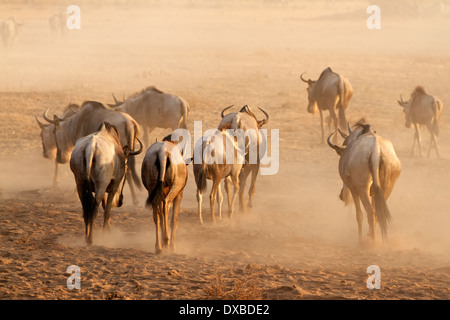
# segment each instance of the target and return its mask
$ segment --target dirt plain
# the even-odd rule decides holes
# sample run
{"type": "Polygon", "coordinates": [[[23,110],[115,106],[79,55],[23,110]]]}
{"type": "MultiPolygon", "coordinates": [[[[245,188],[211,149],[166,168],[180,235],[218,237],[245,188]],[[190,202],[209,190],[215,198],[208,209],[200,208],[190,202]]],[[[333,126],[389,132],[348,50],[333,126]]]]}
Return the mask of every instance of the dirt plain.
{"type": "MultiPolygon", "coordinates": [[[[380,1],[382,23],[380,31],[366,28],[368,1],[97,1],[78,1],[81,9],[81,29],[70,31],[65,39],[52,39],[48,25],[48,17],[67,4],[54,1],[0,2],[0,19],[13,15],[25,23],[12,50],[0,50],[0,299],[394,299],[449,299],[450,275],[450,138],[449,114],[450,26],[450,4],[442,0],[419,6],[413,1],[380,1]],[[193,131],[193,121],[202,121],[203,130],[218,126],[221,108],[232,105],[264,108],[271,115],[267,130],[279,129],[279,171],[276,175],[258,177],[254,207],[249,214],[236,213],[231,220],[225,217],[215,225],[209,222],[207,196],[204,201],[204,225],[199,224],[192,167],[182,202],[175,254],[158,255],[154,253],[155,230],[151,211],[145,208],[146,190],[139,190],[140,205],[134,206],[126,187],[124,207],[112,209],[112,233],[102,234],[102,214],[95,221],[94,246],[86,248],[80,202],[74,193],[75,183],[68,165],[61,165],[57,189],[52,186],[54,162],[43,158],[39,127],[34,119],[48,107],[59,115],[67,104],[93,100],[112,104],[111,91],[121,98],[151,85],[181,96],[191,105],[188,128],[193,131]],[[354,95],[346,113],[352,123],[364,116],[381,136],[391,140],[402,163],[402,173],[388,202],[393,219],[388,242],[383,243],[379,234],[375,246],[358,246],[355,208],[345,207],[338,197],[342,184],[337,169],[339,156],[320,140],[319,115],[308,115],[306,85],[298,79],[301,72],[314,79],[328,66],[347,77],[353,85],[354,95]],[[411,156],[413,130],[405,128],[403,112],[397,102],[400,94],[406,99],[415,86],[420,84],[445,103],[439,136],[440,158],[411,156]],[[68,290],[66,268],[75,264],[81,269],[81,290],[68,290]],[[366,268],[377,264],[381,270],[381,290],[368,290],[366,268]]],[[[158,128],[151,136],[160,139],[170,131],[158,128]]],[[[423,128],[422,141],[427,151],[430,136],[423,128]]],[[[364,216],[364,234],[368,228],[364,216]]],[[[138,156],[139,170],[143,155],[138,156]]]]}

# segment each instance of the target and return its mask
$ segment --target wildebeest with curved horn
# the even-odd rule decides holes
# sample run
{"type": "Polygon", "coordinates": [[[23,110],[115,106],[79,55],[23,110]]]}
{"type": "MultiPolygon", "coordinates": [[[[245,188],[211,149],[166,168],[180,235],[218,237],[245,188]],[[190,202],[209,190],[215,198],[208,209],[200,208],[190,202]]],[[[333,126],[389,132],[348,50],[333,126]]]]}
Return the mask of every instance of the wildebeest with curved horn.
{"type": "Polygon", "coordinates": [[[154,142],[147,151],[142,163],[141,172],[141,176],[143,184],[148,192],[148,197],[146,203],[147,207],[153,209],[153,217],[156,229],[156,240],[155,249],[156,253],[160,253],[162,249],[168,247],[173,251],[175,248],[175,236],[178,225],[178,214],[183,195],[183,191],[188,179],[187,166],[192,159],[185,162],[177,144],[172,140],[170,135],[161,142],[154,142]],[[169,233],[169,211],[172,206],[172,212],[171,227],[169,233]]]}
{"type": "Polygon", "coordinates": [[[369,235],[373,241],[376,235],[376,227],[377,221],[380,227],[383,239],[387,238],[388,225],[391,219],[391,215],[386,202],[390,195],[401,172],[401,164],[390,141],[381,137],[373,132],[369,124],[365,124],[359,123],[356,129],[351,130],[349,126],[350,133],[348,136],[343,133],[341,133],[345,139],[343,148],[332,143],[331,139],[336,132],[330,135],[327,141],[330,147],[334,149],[340,157],[339,164],[339,173],[344,185],[343,191],[341,191],[341,200],[348,201],[342,198],[346,187],[349,189],[356,208],[356,216],[358,227],[359,240],[362,244],[362,213],[360,205],[360,200],[366,210],[369,226],[369,235]]]}
{"type": "Polygon", "coordinates": [[[441,100],[431,95],[427,94],[422,86],[417,86],[411,94],[409,101],[404,101],[401,96],[397,103],[403,107],[406,119],[405,126],[410,129],[413,124],[415,130],[412,150],[410,154],[414,155],[416,143],[418,143],[420,156],[422,156],[422,151],[420,131],[420,125],[426,125],[431,135],[431,139],[428,153],[428,157],[430,156],[432,147],[435,146],[436,154],[439,158],[439,153],[437,143],[437,138],[439,134],[439,122],[443,109],[443,104],[441,100]]]}
{"type": "Polygon", "coordinates": [[[324,69],[318,79],[319,80],[303,79],[303,72],[300,76],[302,81],[308,84],[307,93],[308,91],[308,104],[307,111],[313,114],[318,110],[320,115],[322,138],[322,142],[325,142],[324,123],[323,112],[328,110],[331,118],[334,122],[335,130],[339,128],[345,132],[347,129],[347,122],[345,112],[353,95],[353,89],[347,78],[332,71],[330,67],[324,69]],[[336,109],[338,112],[338,117],[336,114],[336,109]]]}
{"type": "Polygon", "coordinates": [[[222,198],[220,188],[220,183],[224,178],[228,196],[230,200],[230,182],[234,187],[234,191],[231,202],[229,199],[229,217],[231,218],[234,212],[234,206],[236,198],[240,188],[239,181],[239,176],[245,160],[245,147],[241,150],[239,145],[227,131],[224,129],[211,132],[206,132],[204,136],[195,143],[194,152],[194,165],[193,167],[197,191],[198,211],[200,223],[203,224],[202,211],[202,195],[207,187],[207,179],[212,180],[212,184],[210,196],[211,221],[215,223],[215,204],[217,192],[219,191],[219,218],[221,218],[221,206],[222,198]]]}
{"type": "Polygon", "coordinates": [[[142,144],[138,151],[130,151],[128,145],[121,146],[119,134],[116,128],[107,122],[103,122],[97,132],[78,139],[71,154],[70,163],[70,168],[74,175],[77,187],[78,196],[82,204],[85,227],[85,239],[88,245],[92,245],[93,229],[93,223],[97,213],[101,201],[104,211],[104,219],[103,230],[109,230],[110,212],[113,206],[121,206],[123,202],[123,188],[125,181],[127,162],[128,157],[138,155],[142,150],[142,144]]]}
{"type": "MultiPolygon", "coordinates": [[[[47,122],[55,124],[55,133],[57,149],[57,159],[58,163],[63,164],[69,161],[71,153],[76,142],[80,138],[90,134],[96,132],[102,122],[107,122],[114,126],[118,130],[122,146],[128,145],[131,150],[135,149],[136,138],[140,137],[140,128],[137,122],[128,114],[115,111],[99,102],[93,101],[85,101],[82,105],[79,111],[69,118],[65,120],[58,118],[55,114],[51,120],[47,115],[48,109],[44,112],[43,117],[47,122]]],[[[140,179],[136,171],[136,164],[135,157],[133,156],[128,159],[127,181],[130,188],[134,205],[138,203],[133,186],[141,187],[140,179]]]]}
{"type": "Polygon", "coordinates": [[[240,183],[239,196],[240,211],[247,212],[247,204],[245,203],[244,194],[246,181],[251,172],[251,183],[249,191],[248,207],[252,207],[254,195],[255,195],[256,181],[261,162],[260,156],[265,154],[266,148],[266,142],[263,136],[259,131],[263,125],[267,124],[269,120],[269,116],[267,112],[260,108],[259,109],[265,116],[263,120],[258,120],[250,108],[246,105],[238,112],[230,113],[225,115],[225,111],[234,106],[232,105],[222,110],[221,115],[222,119],[218,127],[219,130],[231,129],[235,131],[242,130],[245,136],[246,156],[246,161],[242,169],[239,179],[240,183]]]}
{"type": "Polygon", "coordinates": [[[149,136],[155,128],[169,128],[173,131],[179,128],[187,129],[187,122],[190,108],[188,103],[180,97],[172,94],[165,93],[154,87],[150,86],[135,94],[120,103],[114,95],[115,105],[110,104],[115,110],[128,113],[141,125],[143,132],[143,140],[145,145],[149,146],[149,136]]]}
{"type": "MultiPolygon", "coordinates": [[[[43,123],[35,116],[36,121],[40,127],[41,131],[40,135],[43,148],[43,155],[45,159],[55,160],[55,169],[54,174],[53,185],[56,186],[58,181],[58,163],[56,160],[57,146],[56,148],[55,124],[51,123],[43,123]]],[[[67,119],[76,113],[80,108],[80,106],[76,104],[69,104],[65,109],[63,113],[59,118],[63,120],[67,119]]]]}

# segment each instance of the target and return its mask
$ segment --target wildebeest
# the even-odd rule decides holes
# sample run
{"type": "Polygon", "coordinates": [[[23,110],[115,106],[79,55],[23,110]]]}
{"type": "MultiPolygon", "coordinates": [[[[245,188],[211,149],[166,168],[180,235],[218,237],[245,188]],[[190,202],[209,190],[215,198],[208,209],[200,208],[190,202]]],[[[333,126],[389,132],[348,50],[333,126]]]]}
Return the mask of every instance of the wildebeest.
{"type": "MultiPolygon", "coordinates": [[[[58,163],[56,160],[57,146],[56,148],[55,124],[49,123],[41,123],[35,115],[36,120],[41,130],[40,134],[43,148],[43,156],[48,159],[55,160],[55,169],[54,176],[53,185],[56,186],[58,179],[58,163]]],[[[63,114],[58,118],[64,120],[70,117],[77,112],[80,108],[80,106],[76,104],[69,104],[65,109],[63,114]]]]}
{"type": "Polygon", "coordinates": [[[175,236],[178,225],[178,214],[183,195],[183,191],[188,179],[187,166],[191,160],[184,161],[182,153],[176,143],[172,141],[170,135],[161,142],[154,142],[147,151],[143,160],[141,171],[141,176],[143,184],[148,192],[148,197],[146,201],[146,206],[153,209],[153,217],[156,229],[156,240],[155,249],[156,253],[160,253],[163,248],[170,247],[171,251],[175,249],[175,236]],[[169,233],[169,211],[172,206],[172,216],[170,229],[169,233]]]}
{"type": "MultiPolygon", "coordinates": [[[[236,198],[239,191],[239,176],[245,160],[245,147],[241,149],[232,136],[225,130],[218,130],[210,134],[206,133],[203,137],[196,142],[194,150],[194,163],[193,167],[197,191],[198,211],[200,223],[203,224],[202,211],[202,193],[207,189],[207,179],[212,180],[212,184],[210,196],[211,221],[215,223],[215,204],[217,192],[220,188],[220,182],[225,179],[226,188],[229,200],[231,186],[228,184],[232,183],[234,187],[234,191],[229,206],[228,215],[232,217],[236,198]],[[196,158],[201,156],[201,162],[196,158]]],[[[220,190],[219,198],[219,218],[221,218],[221,206],[222,198],[220,190]]]]}
{"type": "Polygon", "coordinates": [[[318,79],[319,80],[306,80],[302,77],[304,73],[300,75],[301,80],[308,84],[307,93],[308,91],[308,103],[307,112],[314,114],[318,109],[320,115],[322,138],[322,142],[325,142],[324,123],[323,112],[328,110],[331,118],[334,122],[335,130],[339,128],[345,132],[347,129],[347,122],[345,112],[348,106],[349,102],[353,95],[353,89],[347,78],[332,71],[330,67],[324,69],[318,79]],[[338,110],[338,117],[336,114],[336,110],[338,110]]]}
{"type": "Polygon", "coordinates": [[[114,95],[115,105],[109,105],[118,111],[129,113],[141,126],[143,131],[143,140],[145,145],[149,146],[149,134],[156,128],[169,128],[173,131],[179,128],[187,129],[187,122],[190,108],[187,102],[176,95],[165,93],[154,87],[150,86],[131,96],[120,103],[114,95]]]}
{"type": "Polygon", "coordinates": [[[0,27],[0,34],[2,37],[3,42],[4,46],[8,49],[11,49],[13,44],[17,40],[20,28],[24,25],[22,21],[18,21],[13,17],[9,17],[9,18],[1,22],[0,27]]]}
{"type": "MultiPolygon", "coordinates": [[[[63,120],[54,115],[53,120],[47,116],[48,108],[43,115],[44,119],[50,123],[55,124],[55,133],[57,149],[57,158],[58,163],[63,164],[69,161],[70,155],[77,140],[96,131],[102,122],[107,122],[116,127],[119,133],[122,147],[128,145],[131,150],[134,150],[136,141],[140,134],[140,128],[138,124],[130,115],[121,112],[117,112],[106,106],[96,101],[85,101],[82,105],[79,111],[68,119],[63,120]]],[[[140,179],[136,171],[136,164],[135,157],[131,156],[128,161],[127,181],[131,191],[134,205],[138,203],[135,193],[133,184],[140,188],[140,179]]]]}
{"type": "Polygon", "coordinates": [[[119,132],[110,124],[104,121],[96,132],[78,139],[71,154],[70,163],[70,168],[74,175],[79,198],[82,204],[85,227],[85,240],[88,245],[92,245],[93,229],[93,222],[96,216],[101,201],[104,211],[104,219],[103,230],[109,230],[110,226],[110,211],[113,206],[121,206],[123,202],[123,188],[125,181],[127,161],[128,156],[138,155],[142,150],[142,145],[138,151],[130,151],[128,145],[121,147],[119,132]]]}
{"type": "Polygon", "coordinates": [[[263,125],[267,124],[269,120],[269,116],[267,112],[260,108],[259,109],[265,114],[265,119],[258,120],[255,115],[246,104],[239,112],[230,113],[226,115],[223,113],[227,110],[233,106],[231,106],[222,110],[221,115],[222,119],[218,127],[219,130],[231,129],[235,131],[242,130],[243,134],[247,136],[245,138],[246,154],[246,161],[242,169],[239,179],[240,183],[239,196],[239,206],[241,211],[247,211],[247,204],[245,203],[244,194],[246,181],[251,172],[251,183],[249,191],[248,207],[252,207],[254,195],[255,195],[256,181],[260,166],[260,156],[264,154],[266,150],[266,142],[261,134],[259,130],[263,125]]]}
{"type": "Polygon", "coordinates": [[[413,145],[411,153],[414,156],[416,141],[418,142],[420,156],[422,156],[422,151],[420,131],[420,125],[426,125],[431,135],[431,139],[428,153],[428,157],[430,156],[432,147],[434,145],[438,158],[439,154],[437,143],[437,138],[439,134],[439,122],[443,109],[443,104],[441,100],[431,95],[427,94],[422,86],[417,86],[411,94],[409,101],[403,101],[402,97],[398,100],[398,104],[403,107],[406,119],[405,126],[410,129],[413,124],[415,129],[413,145]]]}
{"type": "Polygon", "coordinates": [[[388,226],[391,219],[391,215],[386,202],[389,197],[400,174],[401,170],[401,164],[390,141],[381,137],[373,132],[369,124],[358,123],[357,128],[352,131],[349,126],[350,135],[341,134],[345,137],[344,146],[340,147],[332,143],[331,139],[335,132],[328,137],[328,143],[337,153],[340,157],[339,164],[339,173],[344,185],[343,189],[340,196],[343,201],[349,201],[345,197],[351,195],[356,208],[356,216],[358,227],[359,241],[362,242],[362,213],[360,205],[361,200],[367,214],[369,226],[369,235],[371,239],[375,240],[377,221],[380,227],[383,239],[386,239],[388,226]],[[350,192],[350,194],[345,190],[347,187],[350,192]]]}
{"type": "Polygon", "coordinates": [[[49,18],[49,23],[50,31],[52,35],[53,38],[58,38],[58,37],[62,38],[66,35],[68,30],[67,27],[67,20],[69,16],[66,11],[67,10],[60,10],[59,12],[53,15],[49,18]]]}

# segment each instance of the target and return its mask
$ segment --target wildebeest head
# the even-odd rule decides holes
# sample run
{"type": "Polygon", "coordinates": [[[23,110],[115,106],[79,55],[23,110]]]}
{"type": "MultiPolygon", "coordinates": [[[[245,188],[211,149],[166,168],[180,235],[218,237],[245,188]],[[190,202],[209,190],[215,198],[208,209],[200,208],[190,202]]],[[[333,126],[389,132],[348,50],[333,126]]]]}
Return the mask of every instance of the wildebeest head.
{"type": "MultiPolygon", "coordinates": [[[[265,115],[265,119],[259,120],[256,117],[256,116],[246,104],[245,106],[243,106],[239,112],[244,113],[246,113],[250,115],[256,120],[258,128],[260,128],[264,125],[268,123],[269,119],[269,116],[267,112],[261,108],[259,106],[258,109],[265,115]]],[[[234,106],[235,105],[232,105],[222,110],[221,115],[222,118],[226,117],[225,116],[224,112],[234,106]]]]}
{"type": "Polygon", "coordinates": [[[360,136],[369,132],[372,132],[370,124],[365,124],[360,121],[356,125],[357,128],[353,130],[351,129],[350,125],[348,125],[348,129],[349,133],[348,135],[344,133],[339,129],[330,135],[327,140],[328,145],[335,150],[338,155],[341,156],[349,144],[356,140],[360,136]],[[342,137],[344,141],[342,146],[337,146],[331,142],[332,138],[339,132],[342,137]]]}
{"type": "Polygon", "coordinates": [[[411,101],[404,101],[402,97],[403,96],[400,96],[400,100],[397,100],[398,104],[402,107],[405,115],[405,125],[407,128],[411,128],[412,126],[412,122],[410,114],[410,108],[411,104],[409,102],[411,101]]]}
{"type": "MultiPolygon", "coordinates": [[[[35,116],[36,121],[41,129],[40,137],[41,135],[41,140],[43,147],[43,156],[48,159],[56,159],[57,149],[55,134],[55,128],[53,123],[47,123],[47,124],[40,122],[38,118],[35,116]]],[[[80,107],[75,104],[69,104],[66,108],[60,119],[66,119],[73,115],[77,112],[80,107]]]]}
{"type": "Polygon", "coordinates": [[[53,125],[54,134],[57,150],[56,157],[57,163],[63,164],[69,162],[72,150],[69,146],[73,144],[70,139],[66,130],[60,130],[61,123],[66,120],[60,118],[56,115],[53,116],[53,119],[51,119],[47,116],[48,108],[44,111],[43,117],[46,121],[53,125]]]}
{"type": "Polygon", "coordinates": [[[309,79],[307,80],[303,78],[303,74],[305,74],[303,72],[300,76],[301,80],[306,83],[308,84],[307,93],[308,91],[308,101],[307,112],[309,113],[316,114],[314,113],[318,110],[314,92],[314,86],[316,82],[316,81],[309,79]]]}
{"type": "Polygon", "coordinates": [[[56,145],[54,131],[54,125],[52,124],[45,124],[39,121],[39,119],[35,116],[36,121],[38,124],[41,130],[40,137],[41,135],[41,140],[43,148],[43,154],[44,158],[51,159],[55,159],[57,150],[56,145]]]}

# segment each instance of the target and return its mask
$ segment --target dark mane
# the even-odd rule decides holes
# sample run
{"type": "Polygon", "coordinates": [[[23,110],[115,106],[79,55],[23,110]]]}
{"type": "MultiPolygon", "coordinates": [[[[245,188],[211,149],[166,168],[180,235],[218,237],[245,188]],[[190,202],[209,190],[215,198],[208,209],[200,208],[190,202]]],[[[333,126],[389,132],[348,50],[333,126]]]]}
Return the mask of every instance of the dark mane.
{"type": "Polygon", "coordinates": [[[158,89],[154,86],[151,86],[147,87],[138,92],[135,93],[128,97],[128,99],[130,98],[134,98],[143,94],[147,92],[151,92],[156,93],[163,94],[164,92],[158,89]]]}
{"type": "Polygon", "coordinates": [[[424,88],[424,87],[419,85],[418,87],[417,85],[413,92],[414,93],[422,94],[426,94],[426,92],[424,88]]]}
{"type": "Polygon", "coordinates": [[[363,127],[368,124],[366,119],[367,118],[363,117],[361,119],[356,122],[353,126],[353,128],[363,127]]]}
{"type": "Polygon", "coordinates": [[[82,104],[81,108],[82,108],[86,105],[89,104],[93,106],[95,108],[106,108],[102,103],[95,101],[84,101],[82,104]]]}
{"type": "Polygon", "coordinates": [[[98,131],[102,130],[103,126],[107,132],[114,137],[116,141],[120,144],[120,136],[118,131],[116,127],[108,122],[102,122],[102,123],[99,128],[98,131]]]}
{"type": "Polygon", "coordinates": [[[318,79],[318,80],[322,78],[324,74],[331,72],[333,72],[331,68],[329,67],[327,67],[327,68],[323,70],[318,79]]]}
{"type": "Polygon", "coordinates": [[[255,115],[248,106],[249,105],[246,105],[242,107],[240,111],[241,112],[243,113],[244,112],[252,116],[256,121],[256,117],[255,115]]]}

